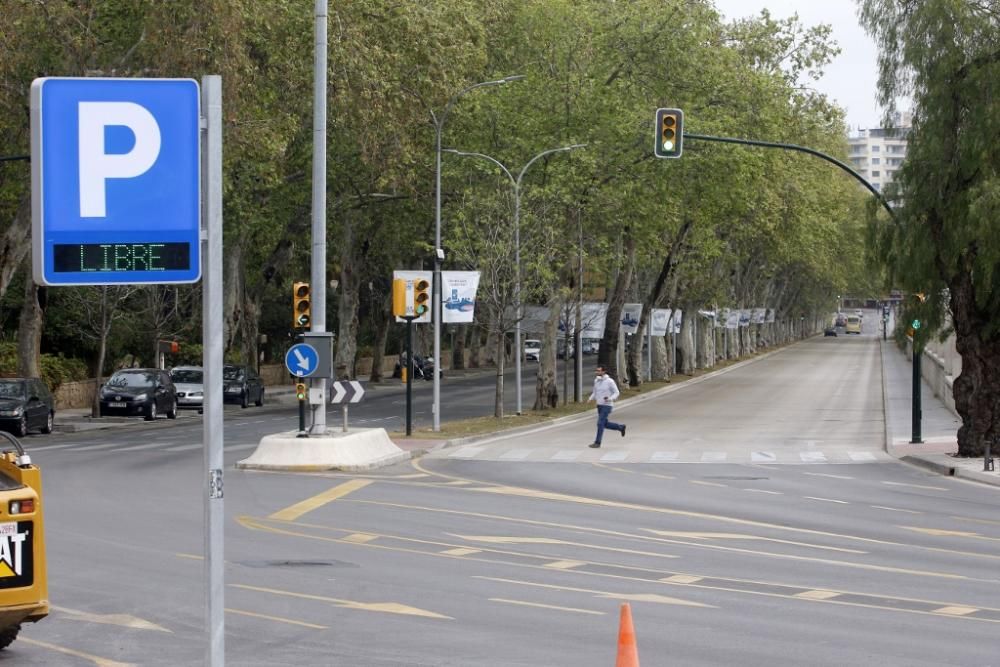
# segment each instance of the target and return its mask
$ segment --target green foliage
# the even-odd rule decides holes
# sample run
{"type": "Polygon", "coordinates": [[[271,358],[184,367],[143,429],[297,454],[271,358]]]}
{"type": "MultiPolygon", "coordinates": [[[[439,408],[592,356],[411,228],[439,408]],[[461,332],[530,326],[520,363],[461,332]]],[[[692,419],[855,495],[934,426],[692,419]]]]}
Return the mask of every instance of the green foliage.
{"type": "MultiPolygon", "coordinates": [[[[66,358],[60,355],[42,354],[40,358],[41,376],[52,391],[56,391],[62,383],[86,380],[89,376],[86,364],[77,359],[66,358]]],[[[17,343],[0,342],[0,376],[11,377],[17,376],[17,343]]]]}

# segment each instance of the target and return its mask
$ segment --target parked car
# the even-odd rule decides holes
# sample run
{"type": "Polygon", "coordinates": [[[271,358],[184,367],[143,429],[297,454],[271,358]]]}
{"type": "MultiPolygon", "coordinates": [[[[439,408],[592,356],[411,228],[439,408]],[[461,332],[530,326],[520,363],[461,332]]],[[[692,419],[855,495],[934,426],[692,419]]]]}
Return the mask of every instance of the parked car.
{"type": "Polygon", "coordinates": [[[824,331],[824,337],[837,337],[837,331],[835,326],[828,326],[824,331]]]}
{"type": "Polygon", "coordinates": [[[0,426],[20,437],[25,436],[29,430],[38,429],[44,433],[51,433],[53,429],[55,410],[53,397],[45,383],[39,378],[2,378],[0,382],[0,426]]]}
{"type": "Polygon", "coordinates": [[[263,406],[265,387],[254,369],[248,366],[240,365],[225,365],[223,369],[224,392],[223,394],[224,402],[235,402],[240,404],[242,408],[247,408],[252,401],[256,406],[263,406]]]}
{"type": "Polygon", "coordinates": [[[202,408],[204,400],[203,373],[202,367],[196,366],[182,366],[171,369],[170,375],[175,387],[178,406],[180,408],[202,408]]]}
{"type": "Polygon", "coordinates": [[[529,361],[538,361],[539,359],[541,348],[541,341],[534,339],[526,339],[523,344],[525,359],[529,361]]]}
{"type": "Polygon", "coordinates": [[[557,356],[562,359],[571,358],[575,358],[575,347],[573,341],[566,342],[565,338],[557,338],[557,356]],[[567,345],[568,347],[568,357],[567,354],[567,345]]]}
{"type": "Polygon", "coordinates": [[[600,343],[600,339],[583,339],[583,352],[585,355],[592,354],[597,354],[599,351],[600,343]]]}
{"type": "Polygon", "coordinates": [[[132,368],[116,371],[100,389],[100,416],[106,416],[118,414],[126,416],[143,415],[147,421],[154,421],[162,411],[170,419],[176,419],[178,406],[175,387],[168,372],[164,370],[148,368],[132,368]]]}

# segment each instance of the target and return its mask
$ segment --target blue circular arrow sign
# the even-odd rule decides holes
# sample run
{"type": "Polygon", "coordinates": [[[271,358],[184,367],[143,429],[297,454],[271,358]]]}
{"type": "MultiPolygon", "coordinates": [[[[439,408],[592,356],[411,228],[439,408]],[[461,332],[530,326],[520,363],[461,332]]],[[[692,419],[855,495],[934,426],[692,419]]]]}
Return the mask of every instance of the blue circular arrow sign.
{"type": "Polygon", "coordinates": [[[318,367],[319,356],[316,349],[307,344],[300,343],[291,347],[286,354],[285,359],[285,363],[286,367],[292,375],[299,377],[308,377],[314,374],[318,367]]]}

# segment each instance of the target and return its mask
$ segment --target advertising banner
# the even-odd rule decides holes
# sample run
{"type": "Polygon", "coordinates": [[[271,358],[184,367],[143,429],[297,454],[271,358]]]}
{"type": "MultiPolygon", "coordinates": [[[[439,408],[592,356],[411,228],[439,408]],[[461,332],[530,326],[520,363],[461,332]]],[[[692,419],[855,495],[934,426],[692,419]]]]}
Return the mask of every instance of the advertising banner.
{"type": "Polygon", "coordinates": [[[622,333],[627,334],[635,334],[638,326],[642,311],[642,304],[636,303],[626,303],[623,307],[621,319],[622,333]]]}
{"type": "Polygon", "coordinates": [[[480,275],[479,271],[443,271],[442,276],[442,322],[447,324],[452,323],[472,323],[480,275]]]}
{"type": "Polygon", "coordinates": [[[739,317],[739,327],[749,327],[752,312],[750,309],[741,309],[739,317]]]}
{"type": "Polygon", "coordinates": [[[651,335],[656,336],[663,336],[667,333],[672,311],[671,309],[663,309],[655,308],[652,310],[651,329],[651,335]]]}
{"type": "Polygon", "coordinates": [[[774,309],[767,309],[766,320],[765,318],[766,323],[773,323],[775,320],[775,313],[774,309]]]}
{"type": "Polygon", "coordinates": [[[765,320],[766,309],[762,308],[753,309],[751,322],[754,324],[763,324],[765,320]]]}
{"type": "Polygon", "coordinates": [[[737,309],[730,309],[728,313],[725,325],[727,329],[734,329],[738,328],[740,320],[741,311],[737,309]]]}

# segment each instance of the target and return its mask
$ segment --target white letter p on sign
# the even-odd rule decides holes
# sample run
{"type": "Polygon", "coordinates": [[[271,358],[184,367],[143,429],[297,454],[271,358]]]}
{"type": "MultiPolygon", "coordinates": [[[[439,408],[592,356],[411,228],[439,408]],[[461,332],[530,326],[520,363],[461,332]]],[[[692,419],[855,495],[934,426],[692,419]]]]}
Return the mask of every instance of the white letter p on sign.
{"type": "Polygon", "coordinates": [[[79,102],[79,158],[80,216],[84,218],[93,217],[106,217],[106,180],[113,178],[134,178],[144,173],[155,164],[160,152],[161,138],[159,126],[151,113],[144,107],[131,102],[79,102]],[[105,128],[109,126],[125,126],[131,130],[135,138],[135,144],[129,152],[120,154],[107,154],[105,144],[105,128]]]}

